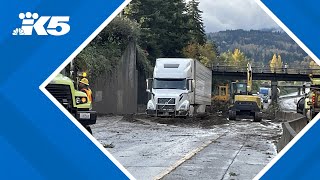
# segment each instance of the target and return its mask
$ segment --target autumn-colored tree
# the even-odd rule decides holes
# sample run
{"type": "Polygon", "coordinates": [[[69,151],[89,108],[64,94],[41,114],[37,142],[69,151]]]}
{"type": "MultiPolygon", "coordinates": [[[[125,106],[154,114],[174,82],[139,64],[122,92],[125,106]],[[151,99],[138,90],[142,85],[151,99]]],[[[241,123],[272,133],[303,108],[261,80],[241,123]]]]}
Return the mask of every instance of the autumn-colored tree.
{"type": "Polygon", "coordinates": [[[182,52],[185,57],[190,58],[199,59],[199,46],[201,46],[197,43],[192,43],[183,48],[182,52]]]}
{"type": "Polygon", "coordinates": [[[212,65],[217,63],[217,55],[213,45],[214,44],[208,43],[201,45],[197,43],[191,43],[182,50],[184,56],[188,58],[191,58],[199,60],[199,61],[207,67],[211,67],[212,65]]]}
{"type": "Polygon", "coordinates": [[[241,51],[239,49],[235,49],[233,54],[232,55],[232,56],[234,60],[238,60],[241,59],[241,51]]]}
{"type": "Polygon", "coordinates": [[[320,67],[316,62],[312,60],[312,62],[311,60],[309,66],[313,74],[314,73],[319,74],[319,71],[320,67]]]}
{"type": "Polygon", "coordinates": [[[207,43],[205,44],[200,46],[199,50],[200,58],[199,57],[201,64],[202,62],[205,66],[210,67],[214,64],[218,63],[217,62],[217,55],[215,49],[214,51],[214,47],[213,44],[209,43],[207,43]]]}
{"type": "Polygon", "coordinates": [[[281,58],[281,57],[279,54],[277,58],[277,56],[275,53],[270,61],[270,68],[271,72],[281,72],[281,71],[283,64],[281,58]]]}
{"type": "Polygon", "coordinates": [[[282,68],[283,63],[280,55],[279,53],[277,61],[279,66],[280,64],[282,68]]]}
{"type": "Polygon", "coordinates": [[[230,66],[235,66],[241,68],[246,69],[247,65],[248,61],[249,63],[249,58],[247,58],[245,54],[238,49],[235,49],[233,52],[229,51],[225,52],[221,54],[220,59],[221,64],[227,65],[230,66]]]}
{"type": "Polygon", "coordinates": [[[246,56],[245,56],[243,52],[239,51],[241,50],[236,48],[233,53],[232,56],[233,60],[232,65],[235,65],[239,67],[243,67],[247,65],[248,60],[246,56]]]}
{"type": "Polygon", "coordinates": [[[271,72],[275,72],[276,65],[277,61],[277,57],[275,53],[273,56],[273,57],[270,62],[270,68],[271,72]]]}
{"type": "Polygon", "coordinates": [[[228,52],[223,52],[220,56],[220,60],[219,64],[224,65],[235,65],[233,64],[234,60],[232,55],[234,54],[230,51],[226,51],[228,52]]]}
{"type": "Polygon", "coordinates": [[[320,67],[319,66],[315,61],[311,61],[309,65],[310,69],[319,69],[320,67]]]}

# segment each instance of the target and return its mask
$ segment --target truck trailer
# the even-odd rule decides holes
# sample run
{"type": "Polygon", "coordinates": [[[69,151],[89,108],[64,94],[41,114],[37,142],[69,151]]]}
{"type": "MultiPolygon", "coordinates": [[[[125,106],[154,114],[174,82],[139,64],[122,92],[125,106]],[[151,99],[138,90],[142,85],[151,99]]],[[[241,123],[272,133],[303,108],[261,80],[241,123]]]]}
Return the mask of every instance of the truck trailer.
{"type": "Polygon", "coordinates": [[[184,117],[192,116],[196,113],[205,113],[206,106],[211,105],[212,71],[196,60],[185,58],[158,58],[156,61],[152,78],[147,79],[147,92],[150,93],[150,99],[147,104],[146,114],[150,115],[159,116],[184,117]]]}

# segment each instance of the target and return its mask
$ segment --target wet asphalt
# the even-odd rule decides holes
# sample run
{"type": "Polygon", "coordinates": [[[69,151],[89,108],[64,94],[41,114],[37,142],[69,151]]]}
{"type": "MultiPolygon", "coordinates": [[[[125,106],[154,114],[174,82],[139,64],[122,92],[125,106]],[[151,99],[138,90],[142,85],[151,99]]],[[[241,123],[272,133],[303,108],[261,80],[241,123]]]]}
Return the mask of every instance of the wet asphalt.
{"type": "Polygon", "coordinates": [[[104,117],[99,117],[96,124],[92,126],[93,136],[103,144],[112,144],[107,150],[137,179],[153,179],[157,178],[164,179],[252,179],[276,154],[276,148],[274,144],[281,134],[281,125],[264,119],[263,122],[252,122],[252,120],[230,121],[226,120],[223,124],[214,125],[205,128],[188,124],[188,126],[181,126],[177,123],[173,125],[161,123],[147,117],[126,119],[121,116],[106,116],[104,117]]]}

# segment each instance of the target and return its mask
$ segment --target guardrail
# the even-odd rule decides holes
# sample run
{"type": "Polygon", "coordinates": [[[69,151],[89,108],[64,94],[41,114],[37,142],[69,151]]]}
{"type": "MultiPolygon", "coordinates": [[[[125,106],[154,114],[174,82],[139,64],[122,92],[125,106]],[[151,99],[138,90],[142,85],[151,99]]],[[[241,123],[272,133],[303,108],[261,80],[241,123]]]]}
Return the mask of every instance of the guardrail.
{"type": "Polygon", "coordinates": [[[282,127],[283,131],[282,135],[277,144],[277,151],[280,152],[296,135],[307,125],[308,121],[306,117],[301,114],[289,112],[277,112],[276,114],[276,118],[287,122],[282,123],[282,127]]]}
{"type": "MultiPolygon", "coordinates": [[[[300,69],[296,68],[279,68],[261,67],[252,67],[252,72],[255,73],[272,73],[291,74],[320,74],[320,68],[304,68],[300,69]]],[[[212,66],[212,70],[214,71],[221,72],[247,72],[247,68],[245,67],[230,66],[224,65],[215,65],[217,66],[212,66]]]]}

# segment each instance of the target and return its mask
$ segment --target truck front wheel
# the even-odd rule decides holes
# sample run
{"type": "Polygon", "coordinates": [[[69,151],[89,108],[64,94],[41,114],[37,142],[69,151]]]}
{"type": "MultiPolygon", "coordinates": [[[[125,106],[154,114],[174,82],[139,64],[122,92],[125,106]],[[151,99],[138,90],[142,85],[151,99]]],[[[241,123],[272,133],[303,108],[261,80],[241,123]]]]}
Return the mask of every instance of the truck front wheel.
{"type": "Polygon", "coordinates": [[[307,116],[307,110],[304,108],[303,107],[302,114],[305,116],[307,116]]]}
{"type": "Polygon", "coordinates": [[[312,120],[317,114],[314,110],[315,109],[311,109],[310,111],[311,117],[312,120]]]}
{"type": "Polygon", "coordinates": [[[86,130],[91,134],[92,134],[92,130],[90,126],[88,125],[84,127],[86,128],[86,130]]]}

